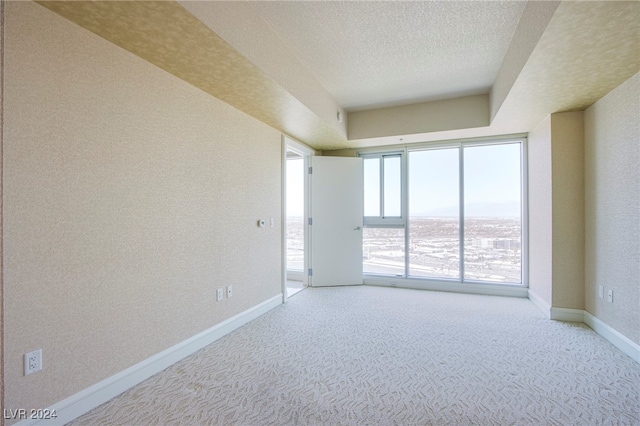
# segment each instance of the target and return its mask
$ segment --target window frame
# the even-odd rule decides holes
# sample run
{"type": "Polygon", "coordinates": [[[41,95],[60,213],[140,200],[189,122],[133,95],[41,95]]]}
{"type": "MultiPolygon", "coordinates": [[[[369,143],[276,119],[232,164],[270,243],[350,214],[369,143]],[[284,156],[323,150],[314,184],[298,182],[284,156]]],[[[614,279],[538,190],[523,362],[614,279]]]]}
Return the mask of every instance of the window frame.
{"type": "MultiPolygon", "coordinates": [[[[371,149],[363,149],[357,152],[358,156],[364,158],[380,158],[382,163],[383,156],[401,155],[401,204],[402,216],[398,218],[385,218],[383,208],[383,168],[381,167],[380,179],[381,203],[380,216],[365,216],[363,222],[366,227],[375,228],[403,228],[405,237],[405,264],[403,278],[411,287],[420,282],[438,282],[450,285],[457,283],[463,285],[480,285],[507,288],[511,287],[528,288],[528,196],[527,139],[526,135],[509,135],[511,136],[444,141],[427,142],[371,149]],[[504,145],[517,142],[520,146],[520,171],[521,175],[520,190],[520,227],[521,249],[520,282],[500,282],[465,279],[464,244],[465,239],[464,230],[465,223],[464,198],[464,148],[474,146],[504,145]],[[459,147],[459,192],[460,202],[459,231],[460,269],[459,278],[453,278],[423,277],[410,275],[409,224],[408,209],[409,201],[409,152],[417,151],[452,148],[459,147]]],[[[394,286],[399,276],[395,274],[365,273],[367,277],[393,280],[394,286]]]]}
{"type": "Polygon", "coordinates": [[[379,174],[380,178],[379,183],[379,215],[375,216],[363,216],[363,223],[365,227],[372,227],[381,228],[385,227],[404,228],[406,224],[406,197],[407,193],[406,188],[406,149],[400,150],[394,150],[375,152],[359,152],[357,155],[365,160],[379,158],[379,165],[380,169],[379,174]],[[400,216],[386,216],[384,207],[385,201],[385,158],[396,158],[400,158],[400,216]]]}

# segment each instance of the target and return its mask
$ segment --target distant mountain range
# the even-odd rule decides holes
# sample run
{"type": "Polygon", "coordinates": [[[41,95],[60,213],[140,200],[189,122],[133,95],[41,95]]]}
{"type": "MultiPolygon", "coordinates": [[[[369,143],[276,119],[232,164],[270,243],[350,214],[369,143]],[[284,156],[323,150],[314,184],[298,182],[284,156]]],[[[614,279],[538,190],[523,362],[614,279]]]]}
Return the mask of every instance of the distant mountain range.
{"type": "MultiPolygon", "coordinates": [[[[465,216],[470,217],[521,217],[520,202],[505,202],[503,203],[473,203],[465,205],[465,216]]],[[[432,210],[427,212],[415,214],[412,216],[429,217],[457,217],[459,213],[459,210],[457,206],[450,206],[432,210]]]]}

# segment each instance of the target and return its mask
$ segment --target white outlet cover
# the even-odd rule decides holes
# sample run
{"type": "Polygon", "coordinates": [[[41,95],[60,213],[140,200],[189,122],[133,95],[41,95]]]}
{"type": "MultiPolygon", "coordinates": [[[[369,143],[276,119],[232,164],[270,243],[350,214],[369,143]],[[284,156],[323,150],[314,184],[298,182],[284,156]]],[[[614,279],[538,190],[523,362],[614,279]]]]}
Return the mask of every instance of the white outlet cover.
{"type": "Polygon", "coordinates": [[[233,290],[231,285],[229,286],[227,286],[227,298],[231,298],[233,294],[233,290]]]}
{"type": "Polygon", "coordinates": [[[217,291],[217,301],[221,301],[223,298],[223,288],[218,288],[217,291]]]}
{"type": "Polygon", "coordinates": [[[24,354],[24,376],[29,375],[42,370],[42,348],[34,351],[24,354]]]}
{"type": "Polygon", "coordinates": [[[598,286],[599,297],[602,298],[604,297],[604,287],[601,285],[598,286]]]}

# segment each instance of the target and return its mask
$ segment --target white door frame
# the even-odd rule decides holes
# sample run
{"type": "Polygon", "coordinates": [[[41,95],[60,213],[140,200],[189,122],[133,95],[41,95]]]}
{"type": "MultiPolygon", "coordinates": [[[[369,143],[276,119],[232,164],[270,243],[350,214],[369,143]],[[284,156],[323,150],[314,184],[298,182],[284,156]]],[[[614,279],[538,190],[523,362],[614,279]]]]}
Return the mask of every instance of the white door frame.
{"type": "MultiPolygon", "coordinates": [[[[287,261],[286,238],[286,165],[288,151],[294,152],[302,156],[304,160],[304,171],[308,170],[310,163],[310,157],[316,154],[315,150],[302,143],[297,141],[286,135],[282,135],[282,200],[281,229],[282,263],[281,267],[283,304],[287,299],[287,261]]],[[[304,287],[308,285],[308,277],[310,249],[310,235],[308,222],[310,202],[310,184],[309,175],[306,171],[304,174],[304,215],[303,219],[304,227],[304,246],[303,283],[304,287]]]]}

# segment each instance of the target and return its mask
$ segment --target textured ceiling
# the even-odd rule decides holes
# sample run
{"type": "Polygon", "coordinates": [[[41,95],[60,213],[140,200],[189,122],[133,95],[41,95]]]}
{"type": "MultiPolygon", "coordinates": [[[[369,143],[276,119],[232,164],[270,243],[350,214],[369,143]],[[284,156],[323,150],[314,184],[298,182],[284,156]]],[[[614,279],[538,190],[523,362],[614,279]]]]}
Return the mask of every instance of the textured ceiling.
{"type": "Polygon", "coordinates": [[[333,149],[528,132],[550,113],[585,108],[640,70],[640,1],[608,1],[580,2],[570,1],[547,3],[516,1],[449,1],[346,1],[256,2],[182,1],[125,1],[68,2],[42,1],[38,3],[241,110],[316,149],[333,149]],[[500,92],[491,108],[495,115],[489,126],[409,134],[398,131],[398,135],[351,140],[337,114],[343,107],[364,112],[373,108],[500,92]],[[530,26],[544,9],[549,17],[538,26],[530,26]]]}
{"type": "Polygon", "coordinates": [[[341,106],[350,111],[476,94],[485,94],[489,92],[510,43],[526,2],[516,1],[466,2],[456,1],[384,1],[380,2],[342,1],[306,1],[298,2],[276,1],[248,2],[294,54],[316,76],[319,81],[341,106]]]}

